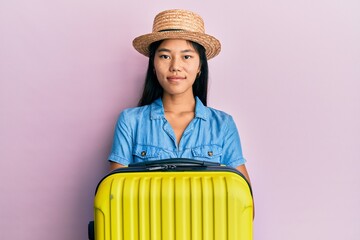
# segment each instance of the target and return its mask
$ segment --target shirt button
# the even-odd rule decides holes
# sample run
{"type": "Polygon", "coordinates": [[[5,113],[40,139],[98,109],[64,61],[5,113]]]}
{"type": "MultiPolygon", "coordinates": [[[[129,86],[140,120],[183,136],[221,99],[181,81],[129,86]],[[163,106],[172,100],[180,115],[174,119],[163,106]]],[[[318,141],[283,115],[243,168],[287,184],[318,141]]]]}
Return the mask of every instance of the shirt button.
{"type": "Polygon", "coordinates": [[[209,157],[213,156],[213,152],[212,151],[208,151],[208,156],[211,156],[209,157]]]}
{"type": "Polygon", "coordinates": [[[141,156],[146,156],[146,151],[142,151],[141,154],[141,156]]]}

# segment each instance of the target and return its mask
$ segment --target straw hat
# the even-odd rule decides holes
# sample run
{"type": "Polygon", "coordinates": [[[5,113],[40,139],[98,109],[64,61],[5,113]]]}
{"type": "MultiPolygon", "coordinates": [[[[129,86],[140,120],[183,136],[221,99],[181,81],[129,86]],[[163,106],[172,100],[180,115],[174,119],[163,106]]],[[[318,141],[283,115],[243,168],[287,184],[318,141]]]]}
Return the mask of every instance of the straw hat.
{"type": "Polygon", "coordinates": [[[216,38],[205,33],[204,21],[199,15],[193,12],[185,10],[173,9],[175,10],[168,10],[158,13],[154,19],[152,33],[143,35],[138,37],[133,40],[133,46],[138,52],[146,56],[149,56],[149,47],[151,43],[161,40],[168,39],[183,39],[192,41],[200,44],[205,48],[207,59],[210,59],[218,55],[221,49],[221,44],[216,38]]]}

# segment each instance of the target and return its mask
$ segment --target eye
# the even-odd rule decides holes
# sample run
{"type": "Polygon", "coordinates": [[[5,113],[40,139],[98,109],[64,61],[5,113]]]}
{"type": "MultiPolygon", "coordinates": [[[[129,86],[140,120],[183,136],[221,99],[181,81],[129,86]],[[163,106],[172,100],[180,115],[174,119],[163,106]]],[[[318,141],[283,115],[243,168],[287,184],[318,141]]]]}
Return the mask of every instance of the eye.
{"type": "Polygon", "coordinates": [[[185,54],[184,59],[191,59],[193,57],[190,55],[186,55],[185,54]]]}
{"type": "Polygon", "coordinates": [[[163,59],[170,59],[170,56],[166,55],[160,55],[159,57],[163,59]]]}

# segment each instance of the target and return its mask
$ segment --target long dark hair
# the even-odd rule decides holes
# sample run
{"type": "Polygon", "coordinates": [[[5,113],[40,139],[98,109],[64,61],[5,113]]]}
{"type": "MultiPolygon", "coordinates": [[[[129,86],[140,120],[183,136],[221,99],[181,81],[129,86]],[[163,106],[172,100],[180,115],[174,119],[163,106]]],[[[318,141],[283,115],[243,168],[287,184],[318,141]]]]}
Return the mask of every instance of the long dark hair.
{"type": "MultiPolygon", "coordinates": [[[[154,71],[154,59],[156,51],[162,42],[163,40],[152,43],[149,47],[149,62],[143,91],[142,96],[137,106],[142,106],[150,104],[157,99],[163,95],[163,89],[159,83],[156,75],[154,71]]],[[[208,77],[208,65],[205,50],[203,46],[195,42],[189,41],[192,45],[199,55],[201,68],[200,71],[200,75],[198,75],[193,85],[193,94],[198,97],[205,106],[207,106],[208,77]]]]}

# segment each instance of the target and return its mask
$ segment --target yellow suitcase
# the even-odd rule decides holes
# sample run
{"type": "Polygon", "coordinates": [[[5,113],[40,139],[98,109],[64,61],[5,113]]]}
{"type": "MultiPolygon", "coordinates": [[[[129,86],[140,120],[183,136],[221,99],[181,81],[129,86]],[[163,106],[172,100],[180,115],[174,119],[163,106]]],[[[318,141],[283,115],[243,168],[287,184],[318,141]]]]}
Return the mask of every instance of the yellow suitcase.
{"type": "Polygon", "coordinates": [[[235,169],[213,163],[182,159],[171,159],[131,165],[126,168],[117,169],[103,178],[98,185],[95,196],[94,207],[94,221],[89,226],[89,238],[97,240],[199,240],[252,240],[253,207],[252,194],[250,186],[242,174],[235,169]]]}

